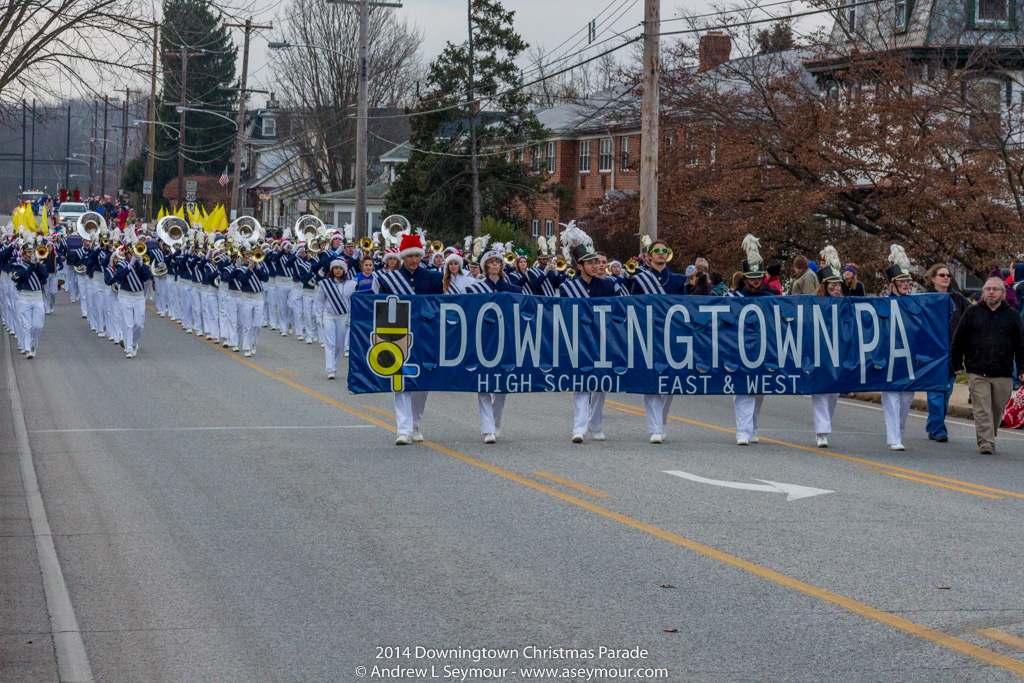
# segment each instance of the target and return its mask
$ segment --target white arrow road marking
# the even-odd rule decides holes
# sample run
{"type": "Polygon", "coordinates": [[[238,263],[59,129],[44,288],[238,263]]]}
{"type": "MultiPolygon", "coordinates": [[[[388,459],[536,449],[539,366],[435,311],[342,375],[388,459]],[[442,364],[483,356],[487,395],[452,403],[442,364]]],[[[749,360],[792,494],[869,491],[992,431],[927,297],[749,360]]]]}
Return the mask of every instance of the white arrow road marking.
{"type": "Polygon", "coordinates": [[[701,483],[709,484],[728,488],[786,494],[788,502],[823,494],[833,493],[834,491],[798,485],[758,479],[763,484],[755,484],[739,482],[724,481],[706,478],[683,471],[664,471],[664,473],[701,483]]]}

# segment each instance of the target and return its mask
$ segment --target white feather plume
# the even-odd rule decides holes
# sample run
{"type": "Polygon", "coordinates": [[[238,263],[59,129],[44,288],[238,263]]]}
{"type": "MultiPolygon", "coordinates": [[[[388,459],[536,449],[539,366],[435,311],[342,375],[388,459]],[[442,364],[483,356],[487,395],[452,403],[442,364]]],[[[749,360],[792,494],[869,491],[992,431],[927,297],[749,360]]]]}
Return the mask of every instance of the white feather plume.
{"type": "Polygon", "coordinates": [[[557,249],[557,238],[553,235],[548,237],[547,242],[548,246],[548,250],[550,254],[555,254],[557,249]]]}
{"type": "Polygon", "coordinates": [[[427,233],[425,229],[421,227],[416,229],[415,233],[420,239],[423,245],[427,245],[427,233]]]}
{"type": "Polygon", "coordinates": [[[472,242],[472,252],[473,256],[477,259],[482,255],[484,248],[483,242],[483,238],[478,236],[479,237],[471,238],[472,242]]]}
{"type": "Polygon", "coordinates": [[[538,248],[539,252],[548,251],[547,243],[544,236],[538,236],[537,239],[538,248]]]}
{"type": "Polygon", "coordinates": [[[464,242],[464,246],[463,253],[470,253],[472,249],[473,239],[472,235],[466,235],[464,242]]]}
{"type": "Polygon", "coordinates": [[[894,243],[890,248],[890,253],[888,259],[891,264],[900,266],[904,271],[909,272],[911,267],[909,259],[903,247],[894,243]]]}
{"type": "Polygon", "coordinates": [[[285,227],[282,234],[283,239],[291,241],[293,237],[292,231],[290,227],[285,227]]]}
{"type": "Polygon", "coordinates": [[[563,251],[567,246],[571,250],[582,245],[593,246],[592,238],[586,233],[575,225],[575,221],[570,221],[570,224],[562,224],[565,228],[560,235],[563,246],[563,251]]]}
{"type": "Polygon", "coordinates": [[[567,263],[571,263],[572,259],[572,251],[570,247],[566,245],[562,245],[562,252],[563,258],[567,263]]]}
{"type": "Polygon", "coordinates": [[[760,244],[759,239],[751,234],[747,234],[744,238],[741,245],[746,255],[746,260],[751,266],[760,265],[763,261],[759,249],[760,244]]]}
{"type": "Polygon", "coordinates": [[[345,223],[343,227],[344,235],[346,242],[354,241],[354,225],[351,223],[345,223]]]}
{"type": "Polygon", "coordinates": [[[840,258],[838,253],[834,246],[830,245],[826,245],[820,253],[820,255],[824,264],[832,268],[838,274],[842,269],[840,258]]]}
{"type": "Polygon", "coordinates": [[[649,234],[644,234],[641,239],[642,252],[645,253],[648,251],[652,243],[652,239],[649,234]]]}
{"type": "Polygon", "coordinates": [[[484,234],[486,235],[481,236],[481,240],[482,248],[486,250],[491,240],[491,236],[488,234],[484,234]]]}

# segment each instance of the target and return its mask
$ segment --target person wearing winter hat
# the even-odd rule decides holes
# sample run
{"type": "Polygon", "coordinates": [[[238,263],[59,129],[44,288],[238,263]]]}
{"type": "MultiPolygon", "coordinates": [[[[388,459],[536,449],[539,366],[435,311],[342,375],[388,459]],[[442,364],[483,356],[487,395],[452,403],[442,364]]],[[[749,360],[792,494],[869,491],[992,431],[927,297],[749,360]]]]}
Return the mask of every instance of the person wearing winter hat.
{"type": "MultiPolygon", "coordinates": [[[[590,237],[576,226],[573,220],[567,225],[561,235],[564,253],[574,262],[578,272],[574,277],[565,279],[558,289],[558,296],[572,298],[591,298],[616,296],[615,283],[604,278],[604,273],[600,267],[600,260],[590,237]]],[[[572,443],[582,443],[588,431],[596,442],[606,440],[603,431],[603,408],[606,397],[606,392],[574,392],[574,411],[572,443]]]]}
{"type": "Polygon", "coordinates": [[[790,287],[790,294],[795,295],[813,295],[818,286],[819,281],[806,256],[800,255],[794,259],[793,267],[796,277],[790,287]]]}
{"type": "Polygon", "coordinates": [[[314,316],[318,319],[324,344],[327,379],[334,380],[342,354],[347,357],[348,351],[346,345],[350,316],[350,299],[356,288],[355,281],[347,277],[348,266],[344,259],[337,258],[330,263],[329,276],[319,282],[314,299],[314,316]]]}
{"type": "Polygon", "coordinates": [[[264,295],[266,284],[269,280],[269,271],[264,262],[256,263],[251,252],[244,252],[235,270],[234,278],[238,285],[240,293],[240,299],[238,303],[240,333],[243,353],[247,357],[255,356],[259,333],[263,324],[264,306],[264,295]]]}
{"type": "MultiPolygon", "coordinates": [[[[442,274],[421,267],[421,261],[425,253],[425,246],[420,235],[404,234],[400,243],[398,256],[402,261],[402,265],[394,271],[381,271],[378,275],[380,291],[385,294],[408,295],[442,294],[442,274]]],[[[422,442],[424,438],[419,426],[429,392],[403,390],[394,394],[397,432],[396,445],[408,445],[411,441],[422,442]]]]}
{"type": "MultiPolygon", "coordinates": [[[[832,245],[826,245],[821,253],[825,265],[818,270],[817,275],[820,281],[818,289],[814,292],[816,296],[842,298],[842,267],[838,253],[832,245]]],[[[815,426],[816,444],[818,448],[829,448],[828,437],[832,431],[831,425],[838,401],[838,393],[812,395],[812,408],[815,426]]]]}
{"type": "Polygon", "coordinates": [[[539,236],[537,240],[537,259],[533,267],[529,269],[528,274],[529,287],[535,295],[553,297],[558,295],[558,289],[565,280],[564,273],[558,271],[552,258],[555,254],[556,244],[556,236],[549,237],[539,236]]]}
{"type": "MultiPolygon", "coordinates": [[[[29,359],[35,358],[45,316],[43,301],[43,289],[48,278],[48,274],[44,265],[37,260],[34,245],[28,244],[21,249],[21,260],[14,262],[10,274],[16,293],[17,338],[20,351],[29,359]]],[[[15,254],[11,260],[17,259],[15,254]]]]}
{"type": "MultiPolygon", "coordinates": [[[[742,241],[742,247],[747,257],[741,264],[743,286],[729,294],[734,297],[750,297],[773,296],[773,292],[763,287],[765,272],[763,259],[759,251],[759,240],[749,233],[742,241]]],[[[743,446],[758,443],[758,420],[764,397],[763,395],[735,395],[733,401],[737,428],[736,437],[736,445],[743,446]]]]}
{"type": "MultiPolygon", "coordinates": [[[[889,450],[905,451],[902,441],[911,404],[914,396],[914,392],[900,392],[882,391],[881,400],[886,428],[887,445],[889,450]]],[[[891,264],[884,272],[889,283],[889,297],[909,295],[911,282],[910,263],[905,251],[901,246],[893,244],[890,250],[889,260],[891,264]]]]}
{"type": "Polygon", "coordinates": [[[461,255],[456,251],[447,255],[444,261],[442,281],[442,289],[445,294],[462,294],[466,293],[468,288],[478,282],[478,281],[464,274],[463,269],[464,262],[461,255]]]}

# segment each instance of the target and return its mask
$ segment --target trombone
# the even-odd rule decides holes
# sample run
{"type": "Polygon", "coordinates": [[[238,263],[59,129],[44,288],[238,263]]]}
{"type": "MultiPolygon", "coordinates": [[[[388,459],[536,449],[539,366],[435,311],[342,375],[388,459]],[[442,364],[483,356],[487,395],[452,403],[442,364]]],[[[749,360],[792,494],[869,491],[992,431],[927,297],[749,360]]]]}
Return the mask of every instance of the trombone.
{"type": "Polygon", "coordinates": [[[131,248],[134,254],[141,257],[146,256],[148,249],[144,242],[139,241],[133,244],[131,248]]]}
{"type": "Polygon", "coordinates": [[[518,257],[514,252],[507,252],[503,257],[505,264],[510,265],[514,265],[518,257]]]}
{"type": "Polygon", "coordinates": [[[373,240],[369,237],[363,237],[360,241],[360,248],[364,251],[369,251],[373,249],[374,245],[373,240]]]}
{"type": "Polygon", "coordinates": [[[624,267],[627,273],[634,276],[639,264],[635,259],[631,258],[627,262],[624,267]]]}
{"type": "Polygon", "coordinates": [[[568,268],[568,264],[562,257],[557,257],[554,263],[555,269],[560,272],[565,272],[568,268]]]}
{"type": "Polygon", "coordinates": [[[265,252],[261,249],[257,247],[252,253],[251,257],[253,262],[257,264],[261,263],[265,260],[266,256],[265,252]]]}
{"type": "Polygon", "coordinates": [[[430,245],[431,251],[435,253],[442,252],[445,248],[443,243],[439,240],[433,240],[430,245]]]}
{"type": "Polygon", "coordinates": [[[50,247],[47,245],[39,245],[35,250],[35,254],[36,258],[40,261],[44,260],[50,255],[51,251],[50,247]]]}

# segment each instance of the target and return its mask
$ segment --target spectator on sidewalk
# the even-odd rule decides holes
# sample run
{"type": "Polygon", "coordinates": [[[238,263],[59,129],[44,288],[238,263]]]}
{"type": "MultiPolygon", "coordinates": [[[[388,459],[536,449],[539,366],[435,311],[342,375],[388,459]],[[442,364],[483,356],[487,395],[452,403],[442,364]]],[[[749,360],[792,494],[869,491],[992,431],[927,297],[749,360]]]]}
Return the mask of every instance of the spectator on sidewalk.
{"type": "MultiPolygon", "coordinates": [[[[951,271],[944,263],[931,266],[925,276],[926,292],[931,293],[949,294],[951,304],[949,326],[951,341],[962,316],[968,305],[966,297],[952,289],[951,271]]],[[[928,392],[928,418],[926,429],[929,439],[944,443],[948,441],[948,433],[944,422],[956,377],[956,370],[951,364],[948,382],[944,391],[928,392]]]]}
{"type": "Polygon", "coordinates": [[[866,291],[864,285],[858,281],[858,269],[856,264],[852,263],[847,263],[844,269],[843,276],[843,282],[841,286],[842,296],[846,297],[855,296],[866,296],[866,291]]]}
{"type": "Polygon", "coordinates": [[[818,287],[818,280],[814,271],[810,269],[808,260],[805,256],[801,255],[794,260],[793,266],[796,277],[792,284],[790,293],[793,295],[813,295],[818,287]]]}
{"type": "Polygon", "coordinates": [[[997,431],[1011,394],[1015,358],[1018,367],[1024,367],[1024,331],[1019,314],[1005,302],[1006,287],[1001,277],[993,276],[986,281],[979,304],[967,308],[956,329],[952,345],[952,363],[959,375],[966,370],[973,409],[979,454],[994,454],[997,431]]]}

